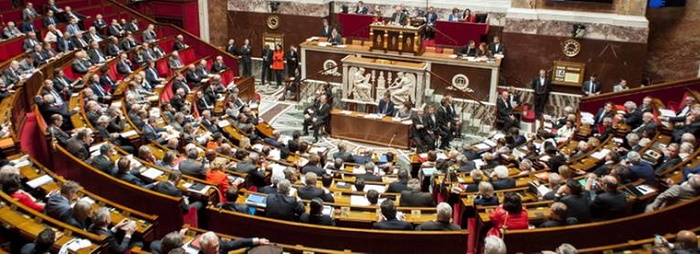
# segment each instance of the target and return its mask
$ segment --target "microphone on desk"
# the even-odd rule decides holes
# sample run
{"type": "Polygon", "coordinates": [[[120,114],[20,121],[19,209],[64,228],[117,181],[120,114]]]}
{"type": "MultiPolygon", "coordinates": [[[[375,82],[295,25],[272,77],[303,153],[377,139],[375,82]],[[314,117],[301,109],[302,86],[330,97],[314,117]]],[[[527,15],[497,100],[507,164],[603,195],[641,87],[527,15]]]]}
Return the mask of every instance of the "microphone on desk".
{"type": "Polygon", "coordinates": [[[395,132],[390,140],[390,141],[388,145],[389,148],[391,148],[391,146],[395,137],[396,137],[397,133],[395,132]]]}

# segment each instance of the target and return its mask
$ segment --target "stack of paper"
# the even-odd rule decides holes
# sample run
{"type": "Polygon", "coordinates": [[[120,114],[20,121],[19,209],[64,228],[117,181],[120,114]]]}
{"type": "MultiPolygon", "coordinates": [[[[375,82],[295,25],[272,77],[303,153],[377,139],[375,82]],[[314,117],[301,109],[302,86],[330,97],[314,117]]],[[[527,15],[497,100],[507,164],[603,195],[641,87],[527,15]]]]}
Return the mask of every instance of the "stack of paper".
{"type": "Polygon", "coordinates": [[[227,120],[220,120],[219,122],[218,120],[218,125],[221,129],[222,128],[226,127],[230,125],[230,122],[227,120]]]}
{"type": "Polygon", "coordinates": [[[154,180],[164,174],[164,172],[154,168],[148,168],[148,169],[141,173],[141,175],[148,178],[152,180],[154,180]]]}
{"type": "Polygon", "coordinates": [[[53,179],[51,176],[47,175],[43,175],[41,176],[26,182],[27,185],[34,189],[43,185],[49,183],[53,181],[53,179]]]}

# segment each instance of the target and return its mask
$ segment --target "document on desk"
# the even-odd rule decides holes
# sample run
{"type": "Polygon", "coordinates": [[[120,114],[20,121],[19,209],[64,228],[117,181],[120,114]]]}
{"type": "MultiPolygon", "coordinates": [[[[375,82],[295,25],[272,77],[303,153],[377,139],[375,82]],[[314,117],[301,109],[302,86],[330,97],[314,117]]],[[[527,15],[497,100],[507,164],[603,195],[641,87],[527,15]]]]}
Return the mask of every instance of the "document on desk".
{"type": "Polygon", "coordinates": [[[164,172],[160,170],[153,168],[149,168],[143,172],[141,172],[141,175],[148,178],[152,180],[154,180],[164,174],[164,172]]]}
{"type": "Polygon", "coordinates": [[[230,125],[230,122],[227,120],[221,120],[217,122],[219,123],[218,124],[220,128],[222,128],[226,127],[230,125]]]}
{"type": "Polygon", "coordinates": [[[351,195],[350,200],[350,205],[353,206],[368,206],[370,205],[368,200],[367,200],[365,196],[359,195],[351,195]]]}
{"type": "Polygon", "coordinates": [[[591,157],[596,158],[594,159],[601,160],[605,158],[605,157],[610,151],[609,149],[603,149],[600,151],[596,152],[592,154],[591,153],[591,157]]]}
{"type": "Polygon", "coordinates": [[[366,185],[364,189],[366,191],[364,192],[371,190],[375,190],[380,194],[385,192],[386,188],[384,185],[366,185]]]}
{"type": "Polygon", "coordinates": [[[92,243],[89,240],[85,239],[73,238],[73,239],[66,243],[61,249],[66,248],[72,252],[77,252],[81,249],[85,248],[90,247],[92,243]]]}
{"type": "Polygon", "coordinates": [[[136,130],[131,130],[129,131],[121,132],[120,135],[122,138],[128,138],[134,136],[138,135],[137,134],[136,130]]]}
{"type": "Polygon", "coordinates": [[[41,186],[51,182],[53,182],[53,178],[50,176],[45,174],[41,176],[26,182],[27,185],[34,189],[41,186]]]}
{"type": "Polygon", "coordinates": [[[676,113],[672,110],[666,109],[658,109],[659,113],[661,116],[670,117],[676,117],[676,113]]]}
{"type": "Polygon", "coordinates": [[[324,147],[317,146],[313,146],[309,151],[310,154],[324,153],[328,148],[324,147]]]}
{"type": "Polygon", "coordinates": [[[259,143],[257,144],[255,144],[251,146],[252,149],[258,152],[261,152],[264,147],[264,145],[259,143]]]}

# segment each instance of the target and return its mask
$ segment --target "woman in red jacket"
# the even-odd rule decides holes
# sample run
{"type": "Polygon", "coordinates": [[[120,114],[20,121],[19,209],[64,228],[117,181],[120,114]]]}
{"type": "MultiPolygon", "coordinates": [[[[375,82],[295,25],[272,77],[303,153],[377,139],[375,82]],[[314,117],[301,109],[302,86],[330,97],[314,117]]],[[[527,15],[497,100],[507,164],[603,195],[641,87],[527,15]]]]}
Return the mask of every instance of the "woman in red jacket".
{"type": "Polygon", "coordinates": [[[502,237],[500,230],[501,228],[509,230],[516,229],[529,229],[529,224],[527,210],[522,205],[520,195],[513,193],[506,194],[502,205],[497,207],[489,216],[491,223],[492,221],[493,226],[489,231],[487,235],[494,235],[500,237],[502,237]]]}
{"type": "Polygon", "coordinates": [[[284,50],[283,52],[282,47],[280,44],[276,44],[275,49],[273,53],[271,69],[274,71],[277,82],[277,87],[281,87],[282,85],[284,66],[284,50]]]}
{"type": "Polygon", "coordinates": [[[29,194],[20,189],[21,184],[21,180],[20,180],[18,175],[14,175],[2,181],[2,191],[9,195],[14,199],[17,200],[22,204],[34,210],[41,212],[44,208],[46,204],[39,202],[37,202],[36,199],[29,194]]]}

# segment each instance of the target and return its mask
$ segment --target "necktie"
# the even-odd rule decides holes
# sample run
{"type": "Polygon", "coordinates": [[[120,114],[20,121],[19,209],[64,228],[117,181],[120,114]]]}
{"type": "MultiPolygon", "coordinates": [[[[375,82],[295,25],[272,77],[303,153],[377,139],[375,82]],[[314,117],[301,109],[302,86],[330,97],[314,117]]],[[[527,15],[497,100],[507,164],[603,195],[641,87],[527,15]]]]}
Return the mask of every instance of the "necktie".
{"type": "Polygon", "coordinates": [[[208,104],[206,99],[204,98],[202,98],[203,101],[205,105],[205,108],[209,108],[210,107],[209,104],[208,104]]]}
{"type": "Polygon", "coordinates": [[[123,61],[123,63],[126,67],[128,73],[131,73],[132,71],[129,65],[126,61],[123,61]]]}
{"type": "Polygon", "coordinates": [[[96,88],[97,86],[97,89],[99,93],[100,97],[101,97],[105,96],[105,92],[103,88],[102,88],[100,84],[95,83],[93,84],[96,88]]]}
{"type": "Polygon", "coordinates": [[[55,103],[59,105],[63,105],[64,103],[63,99],[61,97],[55,90],[51,89],[50,92],[51,92],[55,99],[55,103]]]}
{"type": "Polygon", "coordinates": [[[589,89],[590,89],[589,93],[593,93],[593,90],[595,89],[593,89],[595,85],[593,82],[590,82],[590,84],[589,89]]]}

